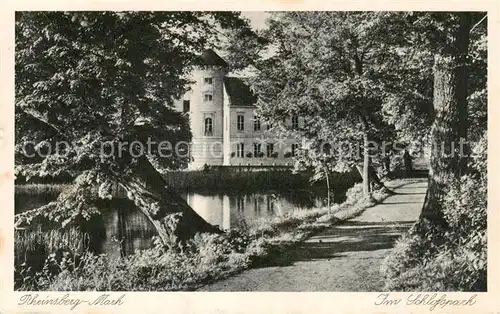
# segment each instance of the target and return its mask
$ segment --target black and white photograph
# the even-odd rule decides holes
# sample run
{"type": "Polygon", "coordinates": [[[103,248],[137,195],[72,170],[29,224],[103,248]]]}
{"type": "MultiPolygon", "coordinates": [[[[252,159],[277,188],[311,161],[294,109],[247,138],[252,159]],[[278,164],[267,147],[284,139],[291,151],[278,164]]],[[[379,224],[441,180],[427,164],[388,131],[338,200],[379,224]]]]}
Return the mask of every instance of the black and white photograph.
{"type": "MultiPolygon", "coordinates": [[[[486,11],[27,11],[15,11],[14,223],[13,288],[16,292],[106,291],[111,292],[167,291],[228,292],[379,292],[371,303],[390,306],[389,295],[381,292],[489,292],[487,224],[488,190],[488,15],[486,11]]],[[[450,312],[457,306],[473,305],[475,296],[414,294],[403,300],[408,304],[429,305],[433,310],[450,312]]],[[[20,305],[35,304],[39,295],[30,293],[15,301],[20,305]]],[[[99,302],[122,302],[103,296],[99,302]]]]}

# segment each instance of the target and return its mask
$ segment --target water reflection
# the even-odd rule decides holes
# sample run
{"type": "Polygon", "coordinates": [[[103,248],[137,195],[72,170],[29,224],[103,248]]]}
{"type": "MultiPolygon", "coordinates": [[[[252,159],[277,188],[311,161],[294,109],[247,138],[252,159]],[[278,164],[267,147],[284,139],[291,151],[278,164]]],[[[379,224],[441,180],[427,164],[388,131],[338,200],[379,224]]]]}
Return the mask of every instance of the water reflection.
{"type": "Polygon", "coordinates": [[[309,194],[290,194],[286,195],[264,194],[242,195],[203,195],[192,193],[183,196],[191,207],[206,220],[212,224],[216,225],[225,230],[233,228],[246,228],[249,223],[259,218],[280,215],[284,215],[298,208],[310,208],[316,206],[321,206],[321,200],[316,199],[309,194]]]}
{"type": "Polygon", "coordinates": [[[156,235],[155,228],[145,215],[134,207],[132,203],[124,199],[118,207],[115,201],[114,206],[102,212],[102,217],[104,229],[104,233],[97,248],[98,253],[105,253],[114,258],[133,253],[135,250],[147,248],[151,246],[151,238],[156,235]]]}
{"type": "MultiPolygon", "coordinates": [[[[262,217],[268,217],[285,214],[299,208],[308,208],[321,205],[321,200],[313,198],[310,194],[279,195],[271,194],[235,195],[205,195],[190,193],[182,196],[193,209],[208,222],[225,230],[236,228],[246,229],[254,221],[262,217]]],[[[105,229],[105,235],[100,243],[99,251],[115,258],[132,253],[136,250],[149,248],[151,244],[151,238],[156,232],[151,222],[138,210],[125,200],[122,204],[111,204],[108,210],[103,211],[103,218],[105,229]]]]}
{"type": "Polygon", "coordinates": [[[15,214],[19,213],[37,208],[47,204],[57,199],[58,193],[36,193],[30,194],[20,193],[16,193],[14,197],[15,209],[15,214]]]}
{"type": "MultiPolygon", "coordinates": [[[[203,195],[195,193],[181,195],[193,209],[208,222],[225,230],[236,228],[245,229],[254,221],[262,217],[268,217],[286,214],[298,208],[309,208],[322,205],[321,201],[308,192],[290,194],[279,194],[225,195],[203,195]]],[[[115,258],[132,253],[136,250],[150,247],[152,236],[156,235],[156,231],[148,218],[135,208],[132,202],[126,199],[114,199],[103,204],[101,208],[102,216],[91,221],[86,229],[91,229],[94,235],[93,248],[97,253],[105,253],[115,258]]],[[[16,194],[15,203],[16,213],[35,208],[43,205],[56,198],[52,196],[20,195],[16,194]]]]}

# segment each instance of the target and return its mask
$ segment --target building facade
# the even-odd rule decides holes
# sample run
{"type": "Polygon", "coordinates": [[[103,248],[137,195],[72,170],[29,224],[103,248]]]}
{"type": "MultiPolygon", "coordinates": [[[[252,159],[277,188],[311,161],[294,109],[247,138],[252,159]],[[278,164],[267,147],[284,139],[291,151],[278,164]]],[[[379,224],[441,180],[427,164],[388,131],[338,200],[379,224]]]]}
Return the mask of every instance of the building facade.
{"type": "MultiPolygon", "coordinates": [[[[192,138],[190,152],[192,160],[189,167],[193,170],[207,165],[226,166],[290,166],[294,163],[292,158],[299,146],[298,141],[290,138],[281,138],[274,135],[270,126],[263,123],[257,115],[255,106],[257,98],[241,78],[229,76],[227,63],[212,50],[207,50],[201,57],[200,63],[192,73],[192,85],[190,91],[186,93],[182,99],[176,102],[176,109],[189,115],[192,138]]],[[[303,122],[300,118],[295,116],[284,121],[291,128],[299,128],[303,122]]]]}

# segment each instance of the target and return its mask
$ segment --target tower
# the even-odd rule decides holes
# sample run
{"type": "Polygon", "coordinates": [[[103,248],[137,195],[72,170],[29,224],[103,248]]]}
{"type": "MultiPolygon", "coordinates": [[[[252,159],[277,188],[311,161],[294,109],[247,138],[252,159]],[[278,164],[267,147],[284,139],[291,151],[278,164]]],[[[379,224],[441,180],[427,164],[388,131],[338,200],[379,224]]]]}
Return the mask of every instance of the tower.
{"type": "Polygon", "coordinates": [[[189,167],[194,169],[203,167],[205,165],[222,165],[224,156],[223,151],[224,123],[224,79],[227,73],[228,68],[228,64],[211,49],[206,51],[200,56],[199,61],[194,70],[191,77],[193,84],[190,91],[185,96],[183,100],[183,111],[189,112],[190,123],[192,135],[192,141],[190,152],[192,159],[193,159],[189,167]]]}

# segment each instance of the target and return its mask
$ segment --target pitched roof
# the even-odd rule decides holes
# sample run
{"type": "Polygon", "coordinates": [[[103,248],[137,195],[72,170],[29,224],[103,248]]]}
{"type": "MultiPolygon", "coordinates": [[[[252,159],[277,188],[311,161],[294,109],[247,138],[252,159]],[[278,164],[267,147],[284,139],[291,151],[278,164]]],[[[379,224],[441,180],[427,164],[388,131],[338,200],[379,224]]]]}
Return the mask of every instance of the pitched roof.
{"type": "Polygon", "coordinates": [[[224,77],[224,83],[226,91],[229,97],[231,107],[232,106],[254,106],[257,100],[257,96],[251,91],[249,86],[241,79],[236,77],[224,77]]]}
{"type": "Polygon", "coordinates": [[[211,49],[207,49],[200,55],[197,61],[198,65],[211,66],[215,66],[228,67],[228,63],[218,55],[215,51],[211,49]]]}

